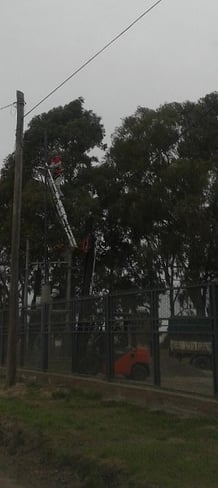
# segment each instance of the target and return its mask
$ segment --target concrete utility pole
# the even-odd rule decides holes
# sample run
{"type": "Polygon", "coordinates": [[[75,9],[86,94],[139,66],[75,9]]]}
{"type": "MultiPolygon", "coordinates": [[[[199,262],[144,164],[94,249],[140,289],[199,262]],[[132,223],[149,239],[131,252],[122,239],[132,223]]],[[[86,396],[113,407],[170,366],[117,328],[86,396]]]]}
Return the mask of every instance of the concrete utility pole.
{"type": "Polygon", "coordinates": [[[13,206],[12,226],[11,249],[11,280],[10,285],[9,308],[8,340],[7,359],[7,368],[6,377],[8,386],[14,385],[16,381],[17,347],[17,325],[19,318],[19,296],[18,292],[19,276],[19,263],[20,241],[21,199],[22,201],[22,179],[23,157],[23,135],[24,113],[24,96],[23,92],[17,91],[17,118],[16,139],[15,162],[14,183],[13,206]]]}

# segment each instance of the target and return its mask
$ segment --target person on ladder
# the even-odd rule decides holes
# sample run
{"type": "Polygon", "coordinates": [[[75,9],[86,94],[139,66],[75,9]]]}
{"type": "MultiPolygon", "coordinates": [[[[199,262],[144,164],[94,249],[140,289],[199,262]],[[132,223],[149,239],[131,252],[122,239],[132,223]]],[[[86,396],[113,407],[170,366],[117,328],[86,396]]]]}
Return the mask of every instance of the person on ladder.
{"type": "Polygon", "coordinates": [[[61,189],[61,184],[63,180],[63,170],[61,158],[59,157],[57,152],[55,150],[52,154],[52,157],[50,161],[49,168],[51,170],[52,176],[54,180],[55,185],[59,194],[60,198],[63,198],[64,195],[61,189]]]}

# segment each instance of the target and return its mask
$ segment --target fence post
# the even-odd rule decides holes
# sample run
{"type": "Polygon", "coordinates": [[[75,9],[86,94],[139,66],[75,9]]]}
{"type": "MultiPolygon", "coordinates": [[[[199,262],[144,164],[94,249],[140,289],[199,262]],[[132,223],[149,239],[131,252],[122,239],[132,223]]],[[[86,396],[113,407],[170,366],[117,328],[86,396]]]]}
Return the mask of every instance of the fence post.
{"type": "Polygon", "coordinates": [[[72,340],[71,345],[72,343],[71,350],[71,355],[72,353],[71,360],[71,369],[72,373],[74,373],[78,371],[78,353],[77,348],[78,350],[77,343],[77,335],[78,333],[76,327],[76,300],[75,297],[72,301],[72,322],[71,326],[72,340]]]}
{"type": "Polygon", "coordinates": [[[113,341],[112,320],[112,299],[111,295],[106,295],[104,299],[104,303],[105,323],[105,339],[106,361],[106,377],[108,381],[110,381],[114,375],[114,371],[113,350],[113,341]]]}
{"type": "Polygon", "coordinates": [[[43,303],[42,308],[42,326],[41,330],[42,344],[42,349],[41,368],[44,373],[48,370],[48,333],[49,313],[49,303],[43,303]]]}
{"type": "Polygon", "coordinates": [[[1,310],[0,317],[0,365],[3,366],[5,365],[6,353],[6,328],[4,322],[4,310],[1,310]]]}
{"type": "Polygon", "coordinates": [[[214,395],[218,397],[218,283],[214,283],[210,285],[210,304],[212,324],[212,359],[213,379],[214,395]]]}
{"type": "Polygon", "coordinates": [[[151,315],[152,321],[151,319],[152,327],[152,347],[153,369],[153,379],[154,385],[159,386],[160,386],[161,382],[160,367],[160,353],[159,338],[158,315],[158,291],[156,290],[152,290],[151,293],[151,315]]]}
{"type": "Polygon", "coordinates": [[[25,347],[26,332],[25,321],[26,309],[23,308],[21,312],[20,326],[19,328],[20,346],[20,357],[19,359],[20,367],[23,367],[24,365],[25,347]]]}

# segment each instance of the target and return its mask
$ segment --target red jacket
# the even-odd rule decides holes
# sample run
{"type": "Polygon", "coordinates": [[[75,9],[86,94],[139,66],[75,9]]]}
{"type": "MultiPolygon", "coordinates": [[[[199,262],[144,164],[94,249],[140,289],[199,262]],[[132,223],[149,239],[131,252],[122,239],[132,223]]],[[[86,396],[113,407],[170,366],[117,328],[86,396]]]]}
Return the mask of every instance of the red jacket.
{"type": "Polygon", "coordinates": [[[54,171],[54,178],[60,177],[63,171],[62,164],[61,160],[59,156],[54,156],[51,160],[50,164],[50,168],[54,171]]]}

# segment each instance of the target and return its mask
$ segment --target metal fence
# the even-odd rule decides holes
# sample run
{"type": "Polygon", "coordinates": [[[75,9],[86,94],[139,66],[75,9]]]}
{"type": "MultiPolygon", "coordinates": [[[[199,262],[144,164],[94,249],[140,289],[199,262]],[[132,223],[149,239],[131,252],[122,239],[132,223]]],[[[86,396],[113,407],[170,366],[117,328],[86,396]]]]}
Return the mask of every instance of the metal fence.
{"type": "MultiPolygon", "coordinates": [[[[68,374],[90,375],[114,380],[134,382],[139,380],[141,384],[149,384],[170,389],[217,396],[218,392],[218,284],[205,285],[168,289],[145,290],[115,293],[104,296],[95,296],[76,298],[69,302],[56,301],[20,310],[17,338],[17,346],[19,365],[24,368],[68,374]]],[[[6,360],[7,342],[8,310],[0,310],[0,361],[3,366],[6,360]]]]}

